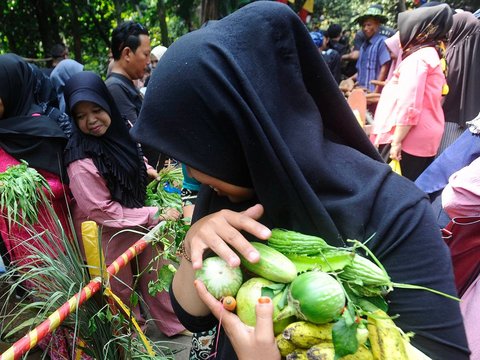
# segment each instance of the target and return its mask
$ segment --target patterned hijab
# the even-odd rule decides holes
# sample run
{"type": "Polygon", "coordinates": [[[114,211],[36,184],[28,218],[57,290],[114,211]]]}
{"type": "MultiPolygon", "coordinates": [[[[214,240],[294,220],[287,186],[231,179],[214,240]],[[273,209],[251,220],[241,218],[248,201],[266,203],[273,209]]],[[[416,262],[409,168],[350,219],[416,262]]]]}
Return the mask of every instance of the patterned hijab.
{"type": "Polygon", "coordinates": [[[430,7],[423,7],[410,11],[401,12],[398,16],[398,25],[400,36],[400,41],[403,51],[403,59],[404,59],[421,48],[431,46],[436,46],[438,42],[445,38],[452,25],[453,19],[453,12],[447,3],[430,7]]]}
{"type": "Polygon", "coordinates": [[[112,197],[116,201],[129,208],[138,208],[144,206],[147,180],[146,168],[140,146],[131,139],[126,121],[122,117],[114,101],[102,79],[93,72],[81,72],[73,76],[67,83],[64,90],[67,107],[71,113],[78,102],[85,101],[93,102],[101,107],[110,115],[111,123],[105,134],[99,137],[85,134],[79,130],[77,126],[67,146],[65,156],[66,165],[80,159],[91,158],[101,174],[106,181],[112,197]]]}

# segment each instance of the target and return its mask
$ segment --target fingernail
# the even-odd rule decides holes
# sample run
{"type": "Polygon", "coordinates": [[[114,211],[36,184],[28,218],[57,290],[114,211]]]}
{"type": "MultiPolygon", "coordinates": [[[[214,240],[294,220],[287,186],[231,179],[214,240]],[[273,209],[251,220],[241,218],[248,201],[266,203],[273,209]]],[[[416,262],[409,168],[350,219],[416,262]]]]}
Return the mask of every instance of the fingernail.
{"type": "Polygon", "coordinates": [[[247,256],[247,259],[250,261],[255,261],[259,259],[259,253],[255,251],[251,251],[247,256]]]}
{"type": "Polygon", "coordinates": [[[269,297],[265,296],[258,298],[258,303],[261,304],[268,304],[272,301],[271,300],[269,297]]]}
{"type": "Polygon", "coordinates": [[[238,257],[232,256],[230,257],[229,258],[228,263],[231,267],[235,267],[239,266],[239,261],[238,257]]]}
{"type": "Polygon", "coordinates": [[[267,238],[271,236],[271,231],[267,228],[262,230],[261,230],[260,234],[262,235],[260,236],[267,238]]]}

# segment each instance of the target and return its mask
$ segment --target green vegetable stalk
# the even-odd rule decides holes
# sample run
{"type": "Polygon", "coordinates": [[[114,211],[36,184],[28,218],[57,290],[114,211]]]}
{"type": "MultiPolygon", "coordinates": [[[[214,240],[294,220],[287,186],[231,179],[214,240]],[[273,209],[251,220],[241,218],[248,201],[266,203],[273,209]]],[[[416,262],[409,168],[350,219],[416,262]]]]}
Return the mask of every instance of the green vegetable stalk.
{"type": "Polygon", "coordinates": [[[18,223],[21,218],[24,223],[34,224],[38,222],[38,213],[40,204],[44,201],[47,201],[47,194],[53,195],[51,189],[45,178],[33,168],[29,167],[27,162],[22,160],[20,164],[7,167],[6,172],[0,173],[0,207],[3,212],[6,212],[9,226],[11,227],[12,222],[18,223]]]}

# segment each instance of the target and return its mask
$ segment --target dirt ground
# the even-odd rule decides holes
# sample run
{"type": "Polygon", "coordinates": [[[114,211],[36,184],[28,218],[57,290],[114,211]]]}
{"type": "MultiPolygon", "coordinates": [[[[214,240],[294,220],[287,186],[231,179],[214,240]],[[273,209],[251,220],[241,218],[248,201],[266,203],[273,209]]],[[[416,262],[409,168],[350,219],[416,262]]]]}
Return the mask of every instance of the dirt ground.
{"type": "MultiPolygon", "coordinates": [[[[188,360],[189,356],[191,340],[191,336],[180,335],[173,338],[168,338],[158,331],[155,326],[151,323],[146,330],[148,337],[153,341],[163,341],[170,349],[178,351],[175,355],[175,360],[188,360]]],[[[37,360],[42,359],[44,354],[40,348],[37,347],[30,351],[26,359],[29,360],[37,360]]],[[[9,348],[10,348],[12,344],[1,340],[0,338],[0,355],[9,348]]],[[[4,294],[8,287],[8,284],[2,283],[0,281],[0,294],[4,294]]],[[[0,320],[0,329],[4,323],[0,320]]],[[[8,304],[10,309],[15,304],[8,304]]],[[[19,334],[18,337],[19,338],[25,334],[19,334]]],[[[26,319],[19,319],[19,323],[24,320],[26,319]]],[[[100,360],[110,360],[108,359],[97,359],[100,360]]],[[[1,308],[5,304],[0,304],[1,308]]]]}

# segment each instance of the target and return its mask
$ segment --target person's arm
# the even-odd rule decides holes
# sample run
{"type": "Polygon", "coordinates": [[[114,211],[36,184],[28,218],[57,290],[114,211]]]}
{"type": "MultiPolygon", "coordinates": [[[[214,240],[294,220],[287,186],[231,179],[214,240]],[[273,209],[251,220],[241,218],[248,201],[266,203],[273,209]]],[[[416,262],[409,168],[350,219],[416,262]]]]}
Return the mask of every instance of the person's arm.
{"type": "MultiPolygon", "coordinates": [[[[387,78],[390,67],[391,61],[390,53],[384,41],[382,39],[380,45],[379,43],[378,54],[378,60],[381,65],[379,72],[376,79],[377,80],[382,82],[387,78]]],[[[379,93],[381,92],[382,88],[383,87],[377,84],[375,87],[374,92],[379,93]]]]}
{"type": "Polygon", "coordinates": [[[267,240],[272,233],[269,229],[257,221],[263,214],[263,207],[258,204],[241,213],[228,210],[223,210],[204,217],[193,224],[187,233],[184,242],[187,255],[191,261],[183,258],[173,280],[172,288],[175,297],[181,307],[192,316],[207,316],[211,311],[198,295],[194,286],[195,271],[201,268],[203,254],[209,249],[225,260],[230,266],[235,267],[240,266],[240,259],[234,250],[236,250],[251,262],[259,262],[259,253],[239,231],[246,231],[261,240],[267,240]]]}
{"type": "Polygon", "coordinates": [[[381,93],[381,92],[383,85],[380,84],[383,83],[387,76],[389,71],[390,66],[390,62],[386,62],[388,63],[383,64],[380,69],[377,77],[377,81],[381,82],[379,83],[377,83],[374,90],[375,93],[381,93]]]}
{"type": "Polygon", "coordinates": [[[419,120],[419,115],[423,108],[423,102],[428,70],[427,64],[420,59],[413,61],[415,59],[408,59],[403,63],[399,72],[397,98],[397,113],[393,115],[396,119],[396,127],[391,146],[390,157],[393,159],[401,160],[402,141],[406,138],[411,128],[417,124],[419,120]]]}
{"type": "MultiPolygon", "coordinates": [[[[404,284],[415,284],[456,296],[450,251],[441,236],[436,217],[427,198],[413,204],[402,199],[411,199],[410,193],[418,191],[413,187],[405,186],[405,180],[392,174],[388,180],[395,184],[395,198],[392,202],[397,208],[395,217],[385,214],[385,206],[378,204],[388,200],[384,197],[379,197],[377,204],[373,206],[371,229],[376,229],[374,237],[366,244],[383,265],[393,282],[404,284]],[[388,218],[389,226],[380,229],[388,218]]],[[[411,340],[412,345],[433,359],[469,359],[468,350],[462,318],[458,301],[424,290],[396,288],[386,296],[389,305],[388,314],[397,316],[394,321],[405,333],[411,332],[415,334],[411,340]]]]}
{"type": "Polygon", "coordinates": [[[401,154],[402,144],[403,139],[407,136],[412,126],[408,125],[397,125],[394,132],[393,139],[391,143],[390,156],[391,159],[399,160],[400,162],[401,158],[401,154]]]}
{"type": "Polygon", "coordinates": [[[469,165],[456,172],[450,176],[449,181],[442,192],[442,206],[449,216],[451,218],[465,216],[480,216],[480,158],[478,158],[469,165]]]}
{"type": "Polygon", "coordinates": [[[349,53],[345,54],[341,56],[341,60],[346,61],[354,61],[358,60],[359,56],[359,50],[353,50],[349,53]]]}
{"type": "Polygon", "coordinates": [[[100,174],[91,159],[82,159],[74,162],[69,165],[67,170],[70,181],[70,190],[77,203],[77,205],[83,212],[88,213],[90,219],[102,225],[106,225],[109,227],[122,229],[127,227],[140,226],[149,227],[154,225],[164,218],[175,218],[174,213],[170,212],[166,214],[162,214],[158,219],[155,215],[159,209],[155,207],[127,208],[111,198],[106,182],[100,174]]]}

